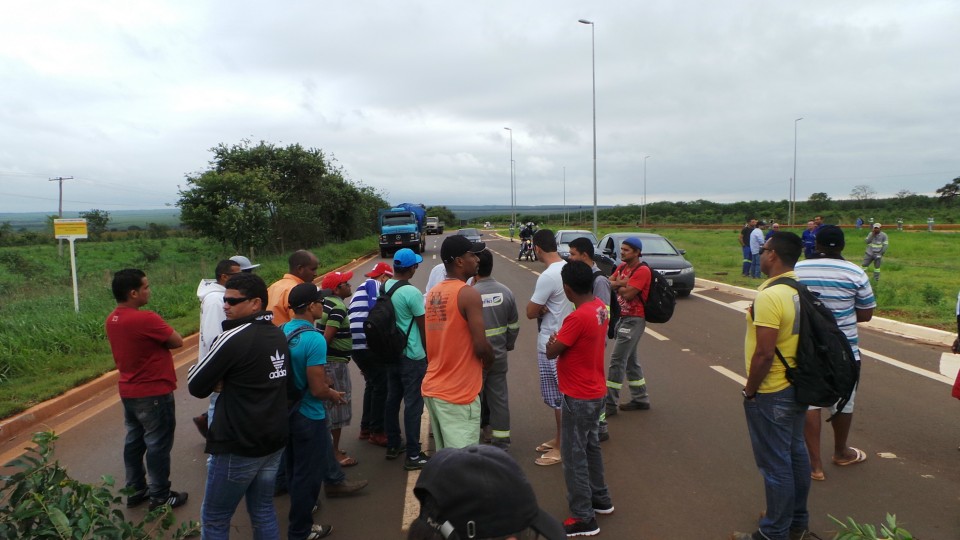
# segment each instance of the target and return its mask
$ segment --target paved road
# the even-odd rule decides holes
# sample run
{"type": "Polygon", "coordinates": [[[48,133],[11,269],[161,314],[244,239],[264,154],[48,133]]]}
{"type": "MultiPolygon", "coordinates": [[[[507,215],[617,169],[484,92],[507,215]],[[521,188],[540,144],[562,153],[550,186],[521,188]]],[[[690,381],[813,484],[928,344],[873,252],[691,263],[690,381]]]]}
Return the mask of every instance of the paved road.
{"type": "MultiPolygon", "coordinates": [[[[654,406],[649,411],[623,412],[610,420],[611,440],[602,446],[616,513],[600,518],[601,534],[608,538],[678,539],[722,539],[733,529],[753,530],[757,516],[764,506],[762,482],[753,462],[741,405],[745,299],[715,290],[700,290],[680,301],[674,319],[666,325],[651,325],[641,343],[642,361],[654,406]]],[[[835,528],[826,515],[854,516],[860,521],[878,522],[890,511],[914,534],[925,539],[960,539],[960,518],[955,510],[960,496],[960,434],[956,428],[957,403],[949,397],[949,387],[936,373],[941,349],[862,329],[861,342],[866,353],[851,441],[870,455],[865,463],[849,467],[826,466],[827,481],[815,483],[809,496],[813,529],[823,534],[835,528]],[[914,372],[890,364],[891,359],[914,367],[914,372]]],[[[344,430],[344,448],[361,462],[347,471],[352,477],[369,479],[372,485],[359,497],[325,501],[320,520],[334,524],[336,538],[400,538],[408,483],[415,479],[396,462],[383,460],[383,450],[358,440],[359,405],[354,425],[344,430]]],[[[509,378],[514,442],[511,451],[529,476],[542,506],[562,520],[567,514],[561,467],[536,467],[534,446],[552,436],[552,413],[540,402],[535,363],[535,323],[523,320],[517,348],[512,354],[509,378]]],[[[122,480],[122,413],[113,389],[48,424],[62,434],[57,457],[78,477],[91,482],[108,473],[122,480]]],[[[189,420],[206,406],[182,390],[177,391],[178,425],[172,477],[173,487],[191,492],[190,502],[175,513],[179,519],[198,519],[205,472],[202,442],[189,420]]],[[[531,295],[540,263],[515,262],[518,243],[488,238],[488,245],[496,254],[493,276],[513,289],[522,309],[531,295]]],[[[428,242],[426,261],[412,282],[422,287],[434,263],[442,237],[432,236],[428,242]]],[[[234,520],[238,538],[250,538],[248,521],[242,508],[234,520]]],[[[185,365],[177,372],[184,387],[186,367],[197,353],[194,347],[180,353],[185,365]]],[[[288,499],[281,497],[275,500],[284,525],[288,499]]],[[[20,439],[0,447],[0,453],[24,446],[20,439]]],[[[825,452],[833,443],[827,427],[824,439],[825,452]]],[[[354,388],[363,388],[360,374],[354,371],[354,388]]]]}

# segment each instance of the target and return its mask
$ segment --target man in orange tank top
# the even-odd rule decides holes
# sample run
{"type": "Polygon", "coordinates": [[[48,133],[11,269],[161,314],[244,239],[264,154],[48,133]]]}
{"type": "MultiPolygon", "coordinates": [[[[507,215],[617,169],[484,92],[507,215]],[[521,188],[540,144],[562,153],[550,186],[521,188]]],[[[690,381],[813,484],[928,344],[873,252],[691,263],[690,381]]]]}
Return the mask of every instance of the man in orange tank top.
{"type": "Polygon", "coordinates": [[[483,242],[473,243],[463,236],[455,235],[445,239],[441,247],[441,255],[448,277],[427,293],[425,322],[428,366],[421,387],[425,405],[429,412],[436,448],[460,448],[479,443],[481,411],[479,394],[482,386],[482,369],[492,364],[493,352],[485,334],[481,297],[475,289],[466,285],[466,281],[477,274],[479,260],[477,253],[486,248],[483,242]]]}

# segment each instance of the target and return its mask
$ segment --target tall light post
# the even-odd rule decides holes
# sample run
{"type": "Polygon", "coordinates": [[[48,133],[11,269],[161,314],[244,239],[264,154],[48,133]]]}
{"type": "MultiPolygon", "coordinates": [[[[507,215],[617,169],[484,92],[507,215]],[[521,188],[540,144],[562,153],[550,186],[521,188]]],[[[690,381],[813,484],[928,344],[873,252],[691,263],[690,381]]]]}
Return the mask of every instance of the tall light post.
{"type": "Polygon", "coordinates": [[[504,127],[504,129],[510,132],[510,187],[511,199],[510,197],[511,205],[511,227],[516,227],[515,190],[514,165],[512,146],[512,129],[509,127],[504,127]]]}
{"type": "Polygon", "coordinates": [[[791,196],[790,221],[789,225],[793,226],[795,219],[796,193],[797,180],[796,177],[797,147],[797,127],[799,121],[803,120],[803,116],[799,118],[795,119],[795,134],[794,157],[793,176],[792,181],[791,196]]]}
{"type": "Polygon", "coordinates": [[[579,19],[578,22],[591,26],[591,47],[592,69],[593,119],[593,232],[596,237],[598,231],[597,220],[597,168],[596,145],[596,100],[595,77],[595,27],[594,22],[584,19],[579,19]]]}
{"type": "Polygon", "coordinates": [[[565,177],[565,165],[563,168],[563,222],[565,226],[567,223],[567,213],[566,200],[565,177]]]}
{"type": "Polygon", "coordinates": [[[647,210],[646,207],[647,203],[646,198],[646,188],[647,184],[646,179],[647,179],[646,170],[646,160],[652,157],[648,155],[644,157],[643,166],[643,196],[642,203],[643,201],[642,210],[642,224],[645,229],[646,223],[647,210]]]}

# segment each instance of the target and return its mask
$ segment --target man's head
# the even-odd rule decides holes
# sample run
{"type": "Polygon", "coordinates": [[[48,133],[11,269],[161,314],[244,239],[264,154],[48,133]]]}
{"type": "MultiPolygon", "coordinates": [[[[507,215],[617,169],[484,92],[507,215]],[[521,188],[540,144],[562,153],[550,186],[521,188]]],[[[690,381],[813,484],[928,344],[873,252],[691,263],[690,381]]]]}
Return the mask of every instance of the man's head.
{"type": "Polygon", "coordinates": [[[471,277],[477,275],[479,260],[477,255],[485,249],[485,242],[472,242],[463,235],[453,235],[444,239],[441,248],[440,255],[448,277],[455,277],[464,281],[471,277]]]}
{"type": "Polygon", "coordinates": [[[816,226],[820,226],[823,222],[823,220],[822,216],[818,215],[814,217],[814,220],[813,220],[816,225],[816,226]]]}
{"type": "Polygon", "coordinates": [[[319,266],[319,260],[312,252],[305,250],[299,250],[291,254],[288,260],[289,273],[295,276],[304,282],[312,282],[316,277],[317,270],[319,266]]]}
{"type": "Polygon", "coordinates": [[[402,248],[394,253],[393,267],[395,276],[411,277],[415,272],[418,266],[423,260],[421,256],[413,252],[413,250],[408,248],[402,248]]]}
{"type": "Polygon", "coordinates": [[[749,226],[753,228],[754,228],[757,226],[758,220],[755,218],[751,218],[749,221],[749,226]]]}
{"type": "Polygon", "coordinates": [[[881,228],[882,228],[881,224],[877,222],[878,223],[874,223],[872,229],[874,233],[878,233],[881,232],[881,228]]]}
{"type": "Polygon", "coordinates": [[[620,248],[621,261],[628,264],[631,264],[639,259],[642,254],[642,241],[636,237],[628,237],[622,241],[620,248]]]}
{"type": "Polygon", "coordinates": [[[779,223],[773,223],[771,227],[771,228],[773,232],[777,232],[780,230],[780,226],[779,223]]]}
{"type": "Polygon", "coordinates": [[[807,222],[807,229],[809,230],[813,230],[815,227],[816,229],[816,224],[813,220],[807,222]]]}
{"type": "Polygon", "coordinates": [[[492,254],[489,250],[485,249],[477,254],[478,258],[478,265],[477,276],[481,278],[489,277],[492,273],[493,263],[493,258],[492,254]]]}
{"type": "Polygon", "coordinates": [[[803,245],[800,237],[791,232],[778,232],[773,234],[764,244],[761,250],[760,259],[761,271],[771,277],[779,275],[793,269],[801,254],[803,245]]]}
{"type": "Polygon", "coordinates": [[[224,285],[231,276],[241,272],[241,266],[236,262],[230,259],[220,260],[215,269],[217,284],[224,285]]]}
{"type": "Polygon", "coordinates": [[[131,303],[138,307],[146,305],[149,301],[150,295],[149,283],[144,272],[138,269],[127,268],[119,271],[115,273],[112,282],[112,293],[117,303],[131,303]]]}
{"type": "Polygon", "coordinates": [[[236,263],[240,266],[240,270],[244,272],[252,272],[256,268],[260,266],[259,264],[252,264],[249,258],[241,255],[235,255],[229,259],[236,263]]]}
{"type": "Polygon", "coordinates": [[[421,540],[439,538],[466,540],[472,538],[502,538],[523,533],[531,529],[547,540],[560,540],[566,538],[563,528],[558,521],[539,508],[534,491],[517,463],[504,450],[491,446],[477,445],[461,449],[447,448],[438,451],[424,467],[413,491],[421,505],[419,516],[411,526],[408,539],[421,540]]]}
{"type": "Polygon", "coordinates": [[[557,245],[554,232],[548,229],[541,229],[534,233],[532,240],[535,249],[538,249],[545,253],[553,253],[557,252],[557,245]]]}
{"type": "Polygon", "coordinates": [[[323,297],[320,291],[314,283],[302,283],[295,286],[289,294],[288,299],[289,305],[296,315],[304,315],[311,309],[314,320],[322,316],[323,303],[323,297]]]}
{"type": "Polygon", "coordinates": [[[594,255],[595,251],[594,246],[589,239],[582,237],[578,237],[568,243],[569,251],[569,255],[568,260],[578,260],[583,262],[592,267],[594,263],[594,255]]]}
{"type": "Polygon", "coordinates": [[[353,276],[353,272],[340,272],[334,271],[325,275],[321,283],[321,288],[333,291],[333,295],[342,299],[347,298],[352,295],[352,288],[349,281],[353,276]]]}
{"type": "Polygon", "coordinates": [[[830,255],[839,255],[845,247],[845,238],[843,230],[839,227],[835,225],[824,225],[818,230],[815,238],[816,248],[818,252],[830,255]]]}
{"type": "Polygon", "coordinates": [[[268,300],[267,286],[263,279],[254,273],[241,273],[231,277],[225,285],[224,302],[224,309],[227,319],[232,320],[249,316],[263,310],[267,304],[268,300]]]}
{"type": "Polygon", "coordinates": [[[367,277],[375,279],[381,283],[385,283],[388,279],[393,277],[394,273],[391,266],[382,262],[378,262],[369,273],[363,274],[367,277]]]}
{"type": "Polygon", "coordinates": [[[577,297],[592,295],[594,278],[592,270],[584,261],[574,260],[568,262],[561,270],[561,278],[567,298],[572,301],[577,297]]]}

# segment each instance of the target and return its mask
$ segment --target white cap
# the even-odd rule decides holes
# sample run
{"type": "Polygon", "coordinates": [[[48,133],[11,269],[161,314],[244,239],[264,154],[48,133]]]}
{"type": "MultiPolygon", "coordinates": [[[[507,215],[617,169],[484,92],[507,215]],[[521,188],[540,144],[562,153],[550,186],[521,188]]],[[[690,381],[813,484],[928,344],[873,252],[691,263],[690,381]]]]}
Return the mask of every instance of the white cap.
{"type": "Polygon", "coordinates": [[[254,265],[247,257],[240,255],[235,255],[229,259],[237,263],[240,267],[241,271],[247,271],[252,270],[260,266],[259,264],[254,265]]]}
{"type": "Polygon", "coordinates": [[[881,224],[878,222],[877,222],[873,224],[873,228],[881,228],[881,224]]]}

